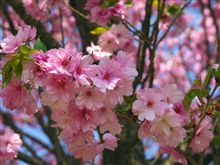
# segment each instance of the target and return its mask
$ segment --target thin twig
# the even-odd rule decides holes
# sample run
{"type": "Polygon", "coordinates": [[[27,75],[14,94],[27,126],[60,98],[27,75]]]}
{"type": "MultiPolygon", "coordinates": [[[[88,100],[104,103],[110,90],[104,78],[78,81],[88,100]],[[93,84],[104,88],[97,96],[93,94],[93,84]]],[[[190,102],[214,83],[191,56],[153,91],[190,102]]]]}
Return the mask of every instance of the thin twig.
{"type": "Polygon", "coordinates": [[[214,24],[216,31],[216,35],[217,49],[218,59],[220,59],[220,29],[218,25],[216,17],[214,12],[216,11],[213,9],[212,8],[211,0],[209,0],[208,3],[208,7],[210,11],[214,24]]]}
{"type": "Polygon", "coordinates": [[[66,0],[63,0],[63,2],[66,6],[72,10],[72,12],[73,12],[79,16],[86,20],[88,20],[87,16],[86,16],[82,13],[70,5],[66,2],[64,1],[66,0]]]}
{"type": "Polygon", "coordinates": [[[62,24],[63,22],[62,10],[59,6],[59,11],[60,23],[60,27],[62,42],[62,43],[63,48],[65,44],[64,41],[64,33],[62,24]]]}
{"type": "MultiPolygon", "coordinates": [[[[167,29],[162,36],[157,42],[157,45],[159,45],[159,44],[166,36],[169,32],[171,28],[175,23],[177,19],[179,16],[180,15],[177,15],[170,24],[167,29]]],[[[181,9],[181,12],[190,4],[192,0],[189,0],[189,1],[185,3],[181,9]]]]}
{"type": "Polygon", "coordinates": [[[4,0],[1,2],[0,0],[0,5],[2,9],[4,15],[8,23],[10,28],[9,28],[11,33],[14,35],[17,33],[17,30],[16,30],[13,22],[9,14],[7,5],[5,4],[4,0]]]}

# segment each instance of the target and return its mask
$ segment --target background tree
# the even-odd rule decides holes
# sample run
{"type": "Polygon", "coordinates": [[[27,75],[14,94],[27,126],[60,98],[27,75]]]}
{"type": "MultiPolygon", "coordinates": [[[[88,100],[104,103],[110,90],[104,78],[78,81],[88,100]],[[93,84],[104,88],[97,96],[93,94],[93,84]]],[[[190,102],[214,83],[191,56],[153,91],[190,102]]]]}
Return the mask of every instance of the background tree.
{"type": "Polygon", "coordinates": [[[0,123],[0,163],[5,164],[56,164],[60,165],[83,164],[130,165],[178,163],[187,164],[217,164],[220,160],[220,87],[220,68],[219,64],[220,50],[220,2],[216,0],[201,0],[195,1],[185,0],[61,0],[0,0],[0,29],[2,41],[0,42],[2,85],[0,96],[2,101],[0,123]],[[149,159],[150,153],[149,144],[159,148],[149,159]]]}

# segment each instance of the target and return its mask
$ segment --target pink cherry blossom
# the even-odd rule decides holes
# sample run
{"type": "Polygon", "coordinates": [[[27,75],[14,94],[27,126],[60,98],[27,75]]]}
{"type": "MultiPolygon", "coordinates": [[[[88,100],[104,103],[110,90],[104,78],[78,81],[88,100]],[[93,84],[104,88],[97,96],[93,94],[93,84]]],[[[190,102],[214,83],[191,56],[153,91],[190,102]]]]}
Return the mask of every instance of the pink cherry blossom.
{"type": "Polygon", "coordinates": [[[124,78],[130,80],[134,80],[134,78],[138,75],[135,65],[134,60],[131,58],[134,58],[130,55],[132,54],[129,54],[124,51],[119,51],[116,56],[113,57],[113,61],[114,60],[120,64],[120,65],[123,69],[124,74],[124,78]]]}
{"type": "Polygon", "coordinates": [[[182,101],[184,96],[183,92],[180,91],[175,84],[166,84],[165,86],[161,88],[163,94],[165,98],[165,100],[168,104],[172,104],[177,103],[182,101]]]}
{"type": "Polygon", "coordinates": [[[196,133],[192,141],[191,140],[190,146],[191,148],[194,153],[198,153],[202,152],[209,147],[209,145],[214,136],[212,130],[211,131],[212,126],[211,119],[210,117],[206,116],[198,127],[198,130],[197,128],[196,133]]]}
{"type": "Polygon", "coordinates": [[[152,122],[152,126],[150,129],[151,135],[152,133],[155,137],[156,136],[157,141],[160,143],[174,147],[175,147],[184,139],[186,135],[186,131],[185,130],[182,126],[181,120],[178,115],[171,111],[172,112],[167,111],[161,118],[156,119],[152,122]]]}
{"type": "Polygon", "coordinates": [[[103,146],[95,143],[96,144],[89,144],[83,145],[72,150],[70,150],[74,153],[75,153],[76,158],[80,158],[84,161],[88,161],[93,159],[97,155],[103,151],[103,146]]]}
{"type": "Polygon", "coordinates": [[[8,164],[9,161],[12,160],[17,157],[17,153],[20,148],[22,144],[22,142],[20,138],[20,135],[15,133],[10,129],[8,127],[1,130],[0,135],[0,164],[8,164]]]}
{"type": "Polygon", "coordinates": [[[103,50],[108,52],[112,52],[118,49],[119,41],[118,41],[116,36],[109,30],[108,31],[102,34],[99,38],[98,42],[100,46],[103,50]]]}
{"type": "Polygon", "coordinates": [[[85,107],[89,109],[97,109],[102,107],[105,99],[105,94],[102,92],[97,88],[86,87],[82,87],[80,91],[79,92],[78,96],[76,98],[76,105],[82,108],[85,107]]]}
{"type": "Polygon", "coordinates": [[[60,77],[65,76],[64,78],[70,76],[71,76],[71,74],[68,70],[71,64],[71,59],[75,52],[71,51],[61,48],[57,49],[52,49],[47,52],[46,51],[46,56],[48,57],[46,61],[42,64],[41,64],[46,71],[50,74],[52,74],[56,75],[60,77]]]}
{"type": "Polygon", "coordinates": [[[99,45],[95,45],[92,43],[91,42],[91,46],[87,47],[87,49],[86,49],[88,53],[92,56],[94,56],[92,57],[96,60],[99,60],[104,57],[108,57],[114,55],[111,53],[103,51],[101,47],[99,45]]]}
{"type": "MultiPolygon", "coordinates": [[[[115,25],[117,24],[113,25],[111,29],[103,33],[99,38],[98,42],[101,47],[104,51],[111,52],[116,51],[114,50],[121,49],[127,51],[128,49],[125,50],[124,48],[133,40],[133,36],[131,34],[125,27],[123,24],[121,24],[115,25]]],[[[131,46],[132,48],[132,45],[131,46]]]]}
{"type": "Polygon", "coordinates": [[[105,133],[103,136],[104,144],[105,148],[109,149],[110,150],[114,151],[117,146],[117,143],[118,139],[114,136],[109,133],[105,133]]]}
{"type": "Polygon", "coordinates": [[[0,93],[0,97],[2,97],[3,101],[3,105],[7,108],[12,110],[15,109],[22,112],[29,114],[32,114],[36,112],[38,108],[38,107],[37,103],[39,99],[38,93],[34,88],[31,93],[23,86],[22,82],[20,82],[16,80],[12,80],[8,86],[2,89],[0,93]]]}
{"type": "Polygon", "coordinates": [[[69,139],[66,141],[72,145],[69,145],[69,150],[72,151],[77,158],[81,158],[82,160],[87,161],[92,159],[99,154],[105,149],[108,149],[114,151],[117,146],[117,138],[108,133],[104,134],[102,138],[103,138],[104,142],[102,144],[91,137],[92,136],[91,132],[86,133],[82,133],[80,132],[77,136],[70,140],[69,139]]]}
{"type": "Polygon", "coordinates": [[[165,111],[168,107],[169,106],[165,103],[161,101],[163,99],[163,95],[158,91],[154,89],[146,88],[146,89],[138,91],[137,94],[137,99],[133,104],[132,112],[137,116],[139,120],[143,121],[144,119],[152,121],[153,120],[157,117],[155,116],[161,116],[165,111]]]}
{"type": "Polygon", "coordinates": [[[128,41],[133,39],[133,37],[128,29],[122,24],[117,24],[119,25],[114,25],[112,26],[110,31],[111,31],[114,36],[115,36],[118,41],[119,42],[115,42],[119,44],[118,46],[119,48],[123,48],[126,44],[128,41]]]}
{"type": "Polygon", "coordinates": [[[142,19],[143,21],[145,14],[145,1],[143,0],[133,0],[133,4],[132,7],[127,9],[128,10],[127,15],[128,20],[132,23],[136,25],[137,24],[141,22],[142,19]]]}
{"type": "Polygon", "coordinates": [[[85,5],[85,9],[89,10],[93,7],[95,6],[99,6],[99,5],[101,1],[102,0],[87,0],[86,4],[85,5]]]}
{"type": "Polygon", "coordinates": [[[34,38],[35,40],[36,34],[36,29],[35,27],[31,28],[30,26],[26,25],[19,27],[18,32],[16,36],[16,37],[21,39],[19,40],[23,42],[22,43],[28,42],[33,40],[34,38]]]}
{"type": "Polygon", "coordinates": [[[189,114],[185,109],[183,105],[183,103],[175,103],[172,108],[172,111],[173,109],[175,113],[177,113],[182,120],[184,125],[188,123],[189,121],[189,114]]]}
{"type": "Polygon", "coordinates": [[[71,152],[74,153],[74,154],[76,158],[80,158],[84,160],[85,161],[91,160],[93,158],[102,151],[102,146],[98,144],[98,142],[94,140],[93,133],[90,131],[86,132],[80,132],[77,134],[66,137],[63,137],[65,141],[69,144],[68,147],[71,152]]]}
{"type": "Polygon", "coordinates": [[[62,101],[66,103],[70,101],[72,99],[74,99],[75,93],[74,94],[75,86],[75,85],[73,81],[68,80],[66,81],[54,78],[48,78],[46,83],[45,83],[43,87],[44,87],[44,91],[49,97],[50,95],[50,99],[52,102],[61,101],[62,101]]]}
{"type": "Polygon", "coordinates": [[[115,113],[112,111],[111,107],[107,106],[103,106],[102,108],[96,110],[97,113],[96,114],[99,119],[98,123],[101,125],[107,123],[107,122],[112,120],[113,121],[116,117],[115,113]]]}
{"type": "Polygon", "coordinates": [[[102,1],[98,0],[88,0],[85,6],[85,9],[89,11],[89,17],[91,22],[94,22],[100,25],[105,26],[110,21],[111,17],[115,16],[120,18],[123,19],[125,18],[126,7],[123,0],[118,2],[114,5],[109,7],[103,7],[102,5],[102,1]]]}
{"type": "Polygon", "coordinates": [[[0,52],[3,53],[15,53],[15,52],[21,43],[19,38],[16,37],[12,35],[10,36],[9,36],[0,42],[0,45],[2,49],[0,49],[0,52]]]}
{"type": "Polygon", "coordinates": [[[104,26],[107,25],[108,21],[110,17],[110,16],[107,10],[99,7],[100,6],[96,6],[91,9],[90,10],[90,15],[91,13],[90,18],[91,22],[97,22],[99,24],[104,26]]]}
{"type": "Polygon", "coordinates": [[[120,134],[122,130],[122,125],[121,125],[116,117],[116,116],[113,118],[108,120],[104,123],[99,126],[101,134],[102,133],[104,133],[108,131],[113,135],[120,134]]]}
{"type": "Polygon", "coordinates": [[[91,78],[95,86],[99,88],[104,92],[107,90],[105,89],[112,90],[116,87],[116,85],[121,78],[122,76],[121,72],[121,68],[118,64],[117,62],[113,61],[106,57],[101,59],[99,64],[96,68],[97,76],[91,78]]]}
{"type": "Polygon", "coordinates": [[[150,129],[152,125],[151,122],[150,122],[146,120],[141,124],[141,125],[138,131],[138,136],[140,139],[146,137],[150,137],[151,136],[150,129]]]}
{"type": "Polygon", "coordinates": [[[82,56],[82,54],[81,53],[77,53],[71,60],[71,64],[69,68],[69,70],[73,76],[76,80],[78,84],[86,85],[90,85],[92,81],[91,81],[90,77],[94,75],[95,74],[94,70],[94,66],[92,66],[93,60],[93,58],[92,57],[88,55],[82,56]]]}
{"type": "Polygon", "coordinates": [[[0,49],[0,52],[5,53],[15,53],[17,49],[20,45],[30,41],[34,39],[36,35],[36,29],[31,27],[27,25],[26,25],[19,27],[18,32],[16,36],[11,35],[0,42],[0,45],[2,49],[0,49]]]}
{"type": "Polygon", "coordinates": [[[106,94],[106,98],[109,98],[105,100],[105,104],[111,106],[116,106],[118,104],[122,104],[122,103],[124,100],[124,96],[128,96],[132,95],[133,91],[132,86],[132,81],[131,81],[127,80],[129,81],[120,81],[118,82],[113,90],[107,90],[106,94]]]}
{"type": "Polygon", "coordinates": [[[121,18],[121,19],[125,19],[126,9],[126,7],[123,0],[121,1],[120,1],[115,5],[109,8],[108,12],[111,16],[115,16],[121,18]]]}
{"type": "Polygon", "coordinates": [[[62,131],[67,132],[65,131],[70,131],[74,134],[78,132],[78,131],[82,131],[84,132],[92,130],[98,125],[98,117],[96,114],[97,112],[85,108],[81,109],[71,102],[68,106],[67,109],[61,110],[63,109],[56,110],[56,113],[55,111],[53,116],[52,114],[52,119],[57,123],[56,126],[58,126],[61,128],[66,128],[62,131]],[[61,115],[56,115],[56,114],[60,114],[61,115]],[[67,121],[69,122],[66,122],[67,121]]]}
{"type": "Polygon", "coordinates": [[[187,165],[187,161],[183,154],[182,154],[174,149],[170,147],[166,146],[161,146],[160,149],[162,152],[163,153],[171,154],[172,157],[174,162],[178,162],[183,164],[186,165],[187,165]]]}

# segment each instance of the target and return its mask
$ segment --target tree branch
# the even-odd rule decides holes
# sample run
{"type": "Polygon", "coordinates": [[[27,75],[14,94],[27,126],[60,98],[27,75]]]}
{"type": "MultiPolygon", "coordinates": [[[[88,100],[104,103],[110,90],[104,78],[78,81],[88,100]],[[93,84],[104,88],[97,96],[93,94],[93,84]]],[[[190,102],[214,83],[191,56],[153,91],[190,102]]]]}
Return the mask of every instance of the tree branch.
{"type": "Polygon", "coordinates": [[[23,6],[22,2],[19,0],[5,0],[6,3],[11,6],[14,10],[26,24],[33,26],[35,26],[37,30],[37,35],[41,37],[41,39],[47,47],[49,49],[54,48],[58,48],[60,46],[58,42],[53,38],[51,34],[47,32],[41,22],[35,19],[26,12],[24,7],[23,6]]]}
{"type": "Polygon", "coordinates": [[[219,58],[220,60],[220,27],[218,25],[216,17],[214,12],[214,8],[213,10],[212,7],[211,0],[209,0],[208,3],[208,7],[210,11],[214,24],[216,31],[216,35],[217,49],[217,62],[218,60],[219,58]]]}
{"type": "Polygon", "coordinates": [[[86,0],[82,0],[78,1],[74,0],[70,0],[70,4],[73,11],[73,15],[75,16],[78,28],[80,33],[82,44],[82,50],[85,55],[86,53],[86,47],[90,45],[90,44],[92,40],[95,44],[96,43],[98,39],[97,36],[90,34],[89,32],[97,27],[97,25],[89,22],[85,15],[86,11],[84,9],[84,5],[85,7],[86,0]]]}
{"type": "Polygon", "coordinates": [[[3,13],[5,17],[8,22],[10,28],[9,29],[14,36],[17,32],[17,31],[14,26],[13,21],[11,19],[10,15],[9,15],[6,3],[4,1],[0,1],[0,5],[3,13]]]}

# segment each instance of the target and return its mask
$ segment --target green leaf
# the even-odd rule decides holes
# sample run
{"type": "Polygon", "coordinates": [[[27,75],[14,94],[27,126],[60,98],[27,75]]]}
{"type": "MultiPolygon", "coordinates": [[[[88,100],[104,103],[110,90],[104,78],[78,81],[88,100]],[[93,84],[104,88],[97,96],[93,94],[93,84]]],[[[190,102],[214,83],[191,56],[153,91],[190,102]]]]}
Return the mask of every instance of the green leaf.
{"type": "Polygon", "coordinates": [[[40,39],[41,38],[38,38],[34,45],[34,49],[41,50],[45,52],[46,50],[47,52],[47,47],[45,45],[40,39]]]}
{"type": "Polygon", "coordinates": [[[19,51],[24,55],[29,55],[32,51],[33,49],[27,45],[23,45],[19,46],[19,51]]]}
{"type": "Polygon", "coordinates": [[[114,6],[120,1],[118,0],[102,0],[102,6],[106,8],[114,6]]]}
{"type": "Polygon", "coordinates": [[[19,61],[16,66],[13,67],[14,72],[18,78],[20,78],[22,74],[23,69],[23,65],[21,61],[19,61]]]}
{"type": "Polygon", "coordinates": [[[215,71],[215,69],[211,68],[209,68],[204,81],[204,87],[207,88],[208,88],[209,85],[215,71]]]}
{"type": "Polygon", "coordinates": [[[176,5],[171,5],[173,6],[169,6],[166,8],[166,12],[167,11],[169,15],[173,16],[181,13],[181,9],[180,6],[176,5]]]}
{"type": "Polygon", "coordinates": [[[131,5],[132,7],[133,1],[133,0],[126,0],[125,4],[130,7],[131,5]]]}
{"type": "Polygon", "coordinates": [[[185,96],[183,102],[184,106],[187,110],[189,109],[192,102],[192,101],[196,96],[200,98],[208,96],[208,92],[207,90],[193,89],[189,91],[185,96]]]}
{"type": "Polygon", "coordinates": [[[120,113],[124,113],[130,110],[131,110],[132,106],[131,104],[121,104],[123,105],[116,106],[114,109],[114,111],[120,113]]]}
{"type": "Polygon", "coordinates": [[[220,65],[215,71],[214,75],[215,77],[216,82],[220,84],[220,65]]]}
{"type": "Polygon", "coordinates": [[[33,61],[35,60],[28,55],[24,55],[23,59],[26,61],[33,61]]]}
{"type": "Polygon", "coordinates": [[[214,111],[212,114],[213,116],[218,117],[220,116],[220,112],[218,111],[214,111]]]}
{"type": "Polygon", "coordinates": [[[211,142],[214,147],[215,145],[215,147],[220,145],[220,137],[219,136],[215,136],[212,141],[213,142],[211,142]]]}
{"type": "Polygon", "coordinates": [[[3,83],[3,87],[6,87],[10,82],[12,78],[13,74],[13,61],[11,60],[7,62],[2,69],[2,75],[3,83]]]}
{"type": "Polygon", "coordinates": [[[107,31],[108,30],[110,29],[107,27],[98,27],[93,30],[89,32],[91,33],[89,34],[98,35],[99,35],[107,31]]]}
{"type": "Polygon", "coordinates": [[[201,87],[202,85],[201,76],[198,76],[200,77],[196,79],[193,84],[195,87],[201,87]]]}

